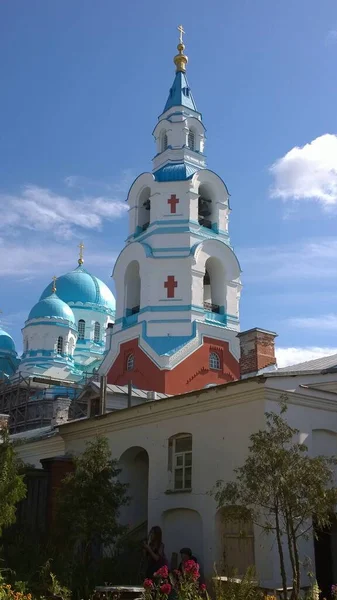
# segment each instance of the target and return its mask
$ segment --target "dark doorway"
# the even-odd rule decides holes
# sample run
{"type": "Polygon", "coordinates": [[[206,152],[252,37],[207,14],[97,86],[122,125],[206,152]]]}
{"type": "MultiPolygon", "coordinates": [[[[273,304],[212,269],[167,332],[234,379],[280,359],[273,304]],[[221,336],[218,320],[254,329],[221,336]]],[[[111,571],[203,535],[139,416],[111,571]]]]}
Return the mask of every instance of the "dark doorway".
{"type": "Polygon", "coordinates": [[[329,600],[331,597],[330,593],[332,584],[334,583],[333,578],[332,542],[331,530],[326,530],[324,531],[316,531],[316,537],[314,542],[316,573],[317,583],[322,593],[321,597],[325,598],[329,600]]]}

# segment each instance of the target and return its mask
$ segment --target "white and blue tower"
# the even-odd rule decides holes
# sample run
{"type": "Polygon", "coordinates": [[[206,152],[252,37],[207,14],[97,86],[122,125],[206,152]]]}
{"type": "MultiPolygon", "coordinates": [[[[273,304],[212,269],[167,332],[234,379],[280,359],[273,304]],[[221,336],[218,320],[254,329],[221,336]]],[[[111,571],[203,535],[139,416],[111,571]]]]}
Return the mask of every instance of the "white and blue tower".
{"type": "Polygon", "coordinates": [[[108,353],[101,366],[101,372],[108,373],[108,383],[124,384],[131,380],[136,387],[174,394],[200,388],[211,383],[222,383],[239,377],[239,348],[237,336],[239,329],[240,267],[229,241],[228,224],[230,210],[228,189],[220,176],[206,168],[205,145],[205,128],[186,76],[187,58],[180,28],[180,40],[174,62],[176,66],[175,78],[163,111],[153,132],[156,148],[152,173],[144,173],[135,180],[128,194],[129,214],[129,235],[124,248],[117,259],[113,273],[117,297],[115,326],[108,329],[107,344],[108,353]]]}

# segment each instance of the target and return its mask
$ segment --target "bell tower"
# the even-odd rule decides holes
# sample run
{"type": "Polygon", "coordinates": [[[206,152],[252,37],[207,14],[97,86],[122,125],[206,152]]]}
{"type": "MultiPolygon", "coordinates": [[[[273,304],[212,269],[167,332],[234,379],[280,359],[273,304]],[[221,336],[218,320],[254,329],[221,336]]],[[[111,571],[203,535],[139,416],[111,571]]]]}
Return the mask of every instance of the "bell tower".
{"type": "Polygon", "coordinates": [[[135,387],[171,394],[182,393],[214,384],[224,383],[239,378],[239,344],[236,336],[239,330],[240,266],[231,246],[228,233],[229,195],[226,185],[220,177],[206,168],[205,147],[205,129],[201,114],[197,109],[186,75],[187,57],[184,53],[183,28],[179,26],[178,54],[174,58],[176,74],[163,111],[153,132],[156,146],[152,173],[143,173],[132,184],[127,200],[129,205],[129,234],[124,248],[117,259],[113,273],[117,295],[115,326],[108,328],[107,353],[100,370],[108,375],[108,382],[123,385],[130,381],[135,387]]]}

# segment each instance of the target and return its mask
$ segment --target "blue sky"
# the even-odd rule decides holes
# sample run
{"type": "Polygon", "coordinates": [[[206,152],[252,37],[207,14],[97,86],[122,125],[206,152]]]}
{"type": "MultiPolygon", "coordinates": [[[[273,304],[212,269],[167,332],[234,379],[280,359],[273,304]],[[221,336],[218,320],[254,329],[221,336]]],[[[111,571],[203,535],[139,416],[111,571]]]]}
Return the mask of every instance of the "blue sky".
{"type": "Polygon", "coordinates": [[[129,184],[138,173],[150,170],[154,147],[151,132],[162,109],[174,76],[173,58],[177,41],[177,26],[181,21],[185,27],[189,82],[207,128],[207,165],[225,179],[231,194],[230,236],[242,266],[241,329],[257,326],[277,331],[280,362],[296,362],[317,353],[337,351],[337,234],[337,5],[335,0],[303,0],[275,2],[268,0],[219,0],[165,3],[152,0],[125,3],[120,0],[13,0],[0,4],[1,93],[0,98],[0,280],[2,321],[21,349],[20,330],[29,311],[52,276],[76,266],[78,243],[83,239],[86,247],[85,266],[108,283],[114,262],[128,232],[124,202],[129,184]]]}

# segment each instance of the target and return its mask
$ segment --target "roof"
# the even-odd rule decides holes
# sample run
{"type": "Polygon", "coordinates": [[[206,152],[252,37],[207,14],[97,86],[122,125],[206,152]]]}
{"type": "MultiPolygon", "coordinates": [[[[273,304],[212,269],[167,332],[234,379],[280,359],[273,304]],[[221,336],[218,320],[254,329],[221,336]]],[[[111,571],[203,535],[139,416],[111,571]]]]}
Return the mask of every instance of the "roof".
{"type": "Polygon", "coordinates": [[[283,373],[319,372],[326,371],[332,371],[337,368],[337,354],[332,355],[323,357],[291,365],[275,370],[274,375],[276,376],[283,373]]]}
{"type": "MultiPolygon", "coordinates": [[[[115,299],[111,291],[106,284],[91,274],[80,264],[76,269],[59,277],[56,284],[58,297],[72,307],[78,304],[86,304],[95,305],[110,312],[115,312],[115,299]]],[[[50,282],[41,295],[41,300],[47,297],[51,294],[52,286],[50,282]]]]}
{"type": "Polygon", "coordinates": [[[160,182],[175,181],[183,181],[191,178],[200,168],[199,166],[194,166],[184,163],[175,163],[171,164],[168,164],[162,167],[155,172],[154,173],[155,180],[160,182]]]}
{"type": "Polygon", "coordinates": [[[31,310],[29,314],[28,319],[29,320],[36,318],[60,318],[68,321],[73,324],[75,324],[75,318],[73,312],[69,306],[63,301],[53,292],[50,296],[46,297],[38,302],[31,310]]]}
{"type": "Polygon", "coordinates": [[[3,350],[9,351],[15,353],[15,345],[13,340],[9,333],[0,328],[0,353],[2,349],[3,350]]]}
{"type": "MultiPolygon", "coordinates": [[[[113,384],[107,384],[107,392],[113,394],[119,394],[128,395],[128,386],[120,386],[113,384]]],[[[132,396],[147,399],[149,391],[139,389],[132,387],[132,396]]],[[[170,397],[170,395],[163,393],[156,392],[156,399],[162,399],[170,397]]],[[[100,382],[93,381],[90,383],[98,388],[100,387],[100,382]]]]}
{"type": "Polygon", "coordinates": [[[190,88],[186,76],[183,72],[180,71],[176,73],[174,81],[170,90],[168,98],[163,112],[165,112],[171,108],[177,106],[183,106],[197,112],[197,108],[190,88]]]}

